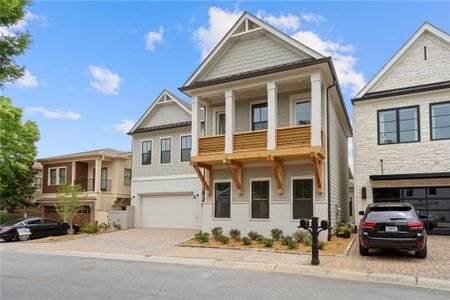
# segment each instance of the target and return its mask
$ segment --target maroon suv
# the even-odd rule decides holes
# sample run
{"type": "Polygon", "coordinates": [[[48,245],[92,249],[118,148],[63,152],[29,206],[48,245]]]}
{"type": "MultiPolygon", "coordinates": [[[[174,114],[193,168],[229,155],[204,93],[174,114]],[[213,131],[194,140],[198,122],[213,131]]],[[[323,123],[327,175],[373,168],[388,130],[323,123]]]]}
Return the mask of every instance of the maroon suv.
{"type": "Polygon", "coordinates": [[[416,258],[426,258],[427,254],[427,235],[423,224],[412,205],[408,203],[392,202],[385,203],[375,203],[368,206],[364,214],[361,210],[360,215],[363,215],[358,231],[359,241],[359,250],[361,255],[368,255],[371,248],[384,248],[415,251],[416,258]]]}

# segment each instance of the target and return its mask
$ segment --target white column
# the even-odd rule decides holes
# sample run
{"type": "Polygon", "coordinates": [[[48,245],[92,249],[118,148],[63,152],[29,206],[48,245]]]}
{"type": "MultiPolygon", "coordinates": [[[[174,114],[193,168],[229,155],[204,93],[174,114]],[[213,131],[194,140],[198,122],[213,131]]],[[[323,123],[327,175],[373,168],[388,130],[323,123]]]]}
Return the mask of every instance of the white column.
{"type": "Polygon", "coordinates": [[[276,141],[277,119],[277,86],[275,82],[267,82],[267,92],[268,114],[268,120],[267,143],[267,150],[276,150],[276,141]]]}
{"type": "Polygon", "coordinates": [[[94,189],[96,193],[100,192],[101,184],[101,162],[100,158],[97,158],[95,161],[95,175],[94,173],[95,179],[95,185],[94,189]]]}
{"type": "Polygon", "coordinates": [[[322,105],[321,107],[322,97],[321,76],[319,72],[315,73],[312,73],[310,77],[311,79],[311,146],[322,146],[321,139],[321,113],[322,105]]]}
{"type": "Polygon", "coordinates": [[[73,161],[72,163],[72,167],[71,178],[72,176],[71,184],[73,185],[75,184],[76,170],[76,161],[73,161]]]}
{"type": "Polygon", "coordinates": [[[233,136],[235,129],[235,96],[233,91],[232,90],[229,90],[225,91],[225,116],[226,120],[225,137],[225,153],[233,153],[233,136]]]}
{"type": "Polygon", "coordinates": [[[197,96],[193,96],[192,99],[192,130],[191,137],[192,135],[191,141],[192,139],[191,150],[191,156],[197,156],[198,154],[198,139],[201,135],[201,121],[202,117],[201,104],[197,96]]]}

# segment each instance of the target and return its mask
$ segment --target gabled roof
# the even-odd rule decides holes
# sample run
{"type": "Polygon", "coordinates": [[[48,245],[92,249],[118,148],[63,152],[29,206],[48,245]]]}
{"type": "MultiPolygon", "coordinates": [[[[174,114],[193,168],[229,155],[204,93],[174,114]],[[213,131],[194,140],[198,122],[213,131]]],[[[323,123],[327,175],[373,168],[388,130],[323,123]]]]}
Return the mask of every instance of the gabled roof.
{"type": "Polygon", "coordinates": [[[182,90],[200,80],[204,72],[212,68],[217,62],[227,51],[232,44],[234,39],[246,34],[261,31],[270,35],[278,39],[279,40],[293,51],[300,52],[314,59],[324,58],[324,56],[268,24],[247,12],[245,12],[216,46],[189,78],[180,89],[182,90]]]}
{"type": "Polygon", "coordinates": [[[169,91],[165,89],[164,89],[154,101],[144,114],[141,117],[133,127],[128,134],[131,134],[135,132],[140,126],[146,118],[158,105],[159,104],[165,104],[171,102],[175,103],[181,107],[184,111],[191,115],[191,105],[179,97],[175,95],[169,91]]]}
{"type": "Polygon", "coordinates": [[[128,133],[130,134],[146,132],[175,128],[184,127],[190,126],[192,122],[190,121],[183,121],[185,122],[180,122],[167,124],[154,126],[148,127],[138,128],[132,132],[128,133]]]}
{"type": "Polygon", "coordinates": [[[355,97],[355,99],[363,97],[380,79],[382,79],[383,75],[387,73],[402,56],[414,43],[417,40],[425,33],[427,32],[449,43],[450,43],[450,38],[449,34],[427,22],[425,22],[414,34],[400,49],[369,82],[355,97]]]}
{"type": "Polygon", "coordinates": [[[119,157],[124,157],[131,154],[131,152],[126,152],[110,148],[104,148],[100,149],[92,150],[80,152],[68,154],[56,156],[51,157],[41,158],[37,160],[39,162],[58,159],[78,157],[83,156],[93,156],[98,155],[98,156],[119,157]]]}

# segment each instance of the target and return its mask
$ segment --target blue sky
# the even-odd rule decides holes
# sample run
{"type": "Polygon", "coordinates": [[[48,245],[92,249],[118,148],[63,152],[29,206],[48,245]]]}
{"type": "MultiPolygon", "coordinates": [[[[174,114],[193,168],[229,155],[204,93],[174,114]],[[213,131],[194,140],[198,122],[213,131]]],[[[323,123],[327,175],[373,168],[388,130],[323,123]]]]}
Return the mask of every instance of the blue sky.
{"type": "Polygon", "coordinates": [[[43,157],[92,149],[107,147],[130,151],[132,139],[124,133],[145,111],[162,89],[166,88],[189,101],[177,90],[200,63],[202,58],[229,28],[243,11],[249,11],[317,50],[334,57],[349,112],[351,116],[350,99],[388,60],[425,20],[446,31],[450,32],[450,2],[208,2],[35,2],[28,9],[30,13],[24,21],[14,28],[0,30],[14,31],[29,30],[34,42],[24,56],[17,60],[27,68],[26,76],[13,85],[9,85],[0,93],[12,97],[14,104],[24,108],[26,118],[36,121],[42,134],[38,145],[39,157],[43,157]]]}

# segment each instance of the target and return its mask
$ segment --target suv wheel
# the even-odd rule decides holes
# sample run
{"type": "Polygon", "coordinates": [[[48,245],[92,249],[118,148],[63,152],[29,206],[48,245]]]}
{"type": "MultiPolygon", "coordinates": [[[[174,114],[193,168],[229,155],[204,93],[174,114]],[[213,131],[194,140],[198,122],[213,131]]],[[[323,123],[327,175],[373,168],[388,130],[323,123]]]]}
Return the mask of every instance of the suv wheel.
{"type": "Polygon", "coordinates": [[[369,248],[366,248],[360,245],[359,246],[359,252],[361,256],[368,256],[369,254],[369,248]]]}
{"type": "Polygon", "coordinates": [[[425,245],[426,246],[422,249],[417,251],[415,251],[415,255],[417,258],[421,258],[423,259],[427,257],[427,246],[425,245]]]}

